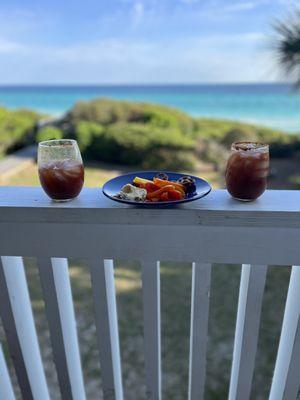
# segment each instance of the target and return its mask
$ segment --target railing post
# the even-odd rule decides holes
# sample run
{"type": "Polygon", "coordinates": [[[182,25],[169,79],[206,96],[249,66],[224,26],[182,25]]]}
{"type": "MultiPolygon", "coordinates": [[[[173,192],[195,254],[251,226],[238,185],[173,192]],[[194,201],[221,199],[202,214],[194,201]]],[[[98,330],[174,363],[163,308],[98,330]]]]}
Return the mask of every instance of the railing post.
{"type": "Polygon", "coordinates": [[[37,399],[49,400],[49,395],[40,352],[31,306],[22,257],[1,257],[0,264],[0,312],[10,352],[13,360],[21,391],[24,399],[37,399]]]}
{"type": "Polygon", "coordinates": [[[7,400],[15,400],[15,398],[11,382],[6,363],[4,357],[1,345],[0,343],[0,399],[7,400]]]}
{"type": "Polygon", "coordinates": [[[75,316],[68,267],[68,260],[64,258],[38,258],[38,264],[45,303],[46,312],[49,326],[54,359],[56,366],[62,397],[71,400],[85,400],[85,394],[79,349],[76,326],[75,316]]]}
{"type": "Polygon", "coordinates": [[[145,358],[146,380],[146,400],[161,400],[161,322],[160,287],[160,263],[155,261],[153,262],[149,262],[143,261],[141,266],[142,278],[143,311],[144,333],[144,350],[145,358]]]}
{"type": "Polygon", "coordinates": [[[103,387],[103,396],[105,400],[123,400],[123,391],[121,367],[119,336],[116,297],[114,278],[114,267],[113,260],[102,260],[94,258],[89,260],[94,308],[97,337],[100,359],[103,387]]]}
{"type": "Polygon", "coordinates": [[[229,394],[228,400],[246,400],[250,399],[251,388],[257,347],[262,302],[265,284],[267,270],[267,266],[263,265],[244,265],[243,264],[240,285],[237,317],[236,324],[235,337],[229,394]]]}
{"type": "Polygon", "coordinates": [[[206,352],[208,336],[207,338],[209,311],[210,283],[211,281],[211,264],[199,263],[193,263],[192,268],[192,280],[191,303],[190,343],[189,368],[189,387],[188,400],[200,400],[204,398],[205,381],[206,373],[206,352]]]}
{"type": "Polygon", "coordinates": [[[269,400],[292,400],[296,399],[300,384],[299,372],[300,364],[300,359],[296,357],[299,353],[300,331],[299,333],[300,325],[300,266],[294,266],[292,269],[287,297],[281,334],[277,356],[272,383],[269,400]]]}

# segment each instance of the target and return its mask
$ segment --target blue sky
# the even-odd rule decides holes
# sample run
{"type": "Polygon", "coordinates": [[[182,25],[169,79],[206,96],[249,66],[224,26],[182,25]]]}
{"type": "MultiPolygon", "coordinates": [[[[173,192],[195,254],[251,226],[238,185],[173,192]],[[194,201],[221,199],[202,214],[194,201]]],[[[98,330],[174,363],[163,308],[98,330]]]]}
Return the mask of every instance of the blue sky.
{"type": "Polygon", "coordinates": [[[296,0],[113,0],[2,0],[0,11],[0,84],[39,84],[44,83],[49,84],[138,83],[249,82],[261,82],[282,80],[269,49],[271,31],[270,26],[274,19],[284,15],[296,4],[296,0]]]}

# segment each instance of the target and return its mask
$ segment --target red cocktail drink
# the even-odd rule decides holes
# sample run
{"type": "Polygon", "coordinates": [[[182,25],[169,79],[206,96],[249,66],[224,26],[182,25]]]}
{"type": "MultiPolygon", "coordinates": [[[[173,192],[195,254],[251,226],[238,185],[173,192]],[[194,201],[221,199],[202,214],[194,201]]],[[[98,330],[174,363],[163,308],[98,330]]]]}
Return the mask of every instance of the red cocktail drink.
{"type": "Polygon", "coordinates": [[[84,180],[84,172],[83,165],[76,161],[68,160],[62,161],[55,161],[44,164],[39,169],[39,176],[41,184],[48,196],[55,200],[65,200],[72,199],[78,196],[83,186],[84,180]]]}
{"type": "Polygon", "coordinates": [[[227,188],[228,192],[235,198],[239,200],[248,201],[255,200],[266,190],[267,184],[267,180],[269,169],[269,146],[258,143],[246,142],[238,142],[233,144],[231,149],[232,151],[228,161],[225,175],[227,188]]]}
{"type": "Polygon", "coordinates": [[[39,143],[38,154],[38,167],[40,182],[45,192],[55,201],[66,201],[71,200],[78,196],[83,186],[84,180],[84,170],[81,155],[76,141],[69,139],[62,139],[60,140],[50,140],[39,143]]]}

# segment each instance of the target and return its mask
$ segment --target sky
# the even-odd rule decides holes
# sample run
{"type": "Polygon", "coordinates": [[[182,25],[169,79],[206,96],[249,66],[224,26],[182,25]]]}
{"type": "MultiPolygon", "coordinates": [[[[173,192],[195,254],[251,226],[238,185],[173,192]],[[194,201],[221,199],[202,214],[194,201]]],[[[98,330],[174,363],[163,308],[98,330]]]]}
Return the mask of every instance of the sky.
{"type": "Polygon", "coordinates": [[[240,82],[268,82],[282,80],[271,52],[272,24],[276,18],[283,18],[300,0],[111,0],[1,0],[0,17],[0,84],[124,84],[240,82]]]}

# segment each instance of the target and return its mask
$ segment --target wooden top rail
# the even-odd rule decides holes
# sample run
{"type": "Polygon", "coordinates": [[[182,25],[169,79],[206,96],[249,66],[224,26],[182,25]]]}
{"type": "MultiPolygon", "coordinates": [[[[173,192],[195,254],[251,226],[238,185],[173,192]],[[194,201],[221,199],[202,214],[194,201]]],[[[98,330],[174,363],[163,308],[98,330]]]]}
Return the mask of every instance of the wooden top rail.
{"type": "Polygon", "coordinates": [[[253,202],[240,202],[232,199],[226,190],[214,190],[207,196],[199,200],[179,206],[163,206],[159,208],[143,207],[136,207],[111,201],[103,195],[100,188],[94,189],[84,189],[78,198],[70,202],[64,203],[56,203],[51,201],[39,187],[0,187],[0,222],[64,222],[100,224],[159,225],[204,225],[238,226],[300,228],[300,191],[269,190],[260,198],[253,202]]]}
{"type": "Polygon", "coordinates": [[[90,257],[99,256],[106,259],[135,259],[147,261],[163,260],[232,263],[244,263],[286,265],[298,264],[300,259],[300,191],[268,191],[257,201],[250,203],[244,203],[233,200],[225,190],[216,190],[203,199],[175,207],[164,207],[152,209],[148,207],[134,207],[114,202],[103,196],[100,189],[85,189],[76,200],[66,203],[54,203],[44,193],[40,187],[0,187],[0,255],[66,257],[90,257]]]}

